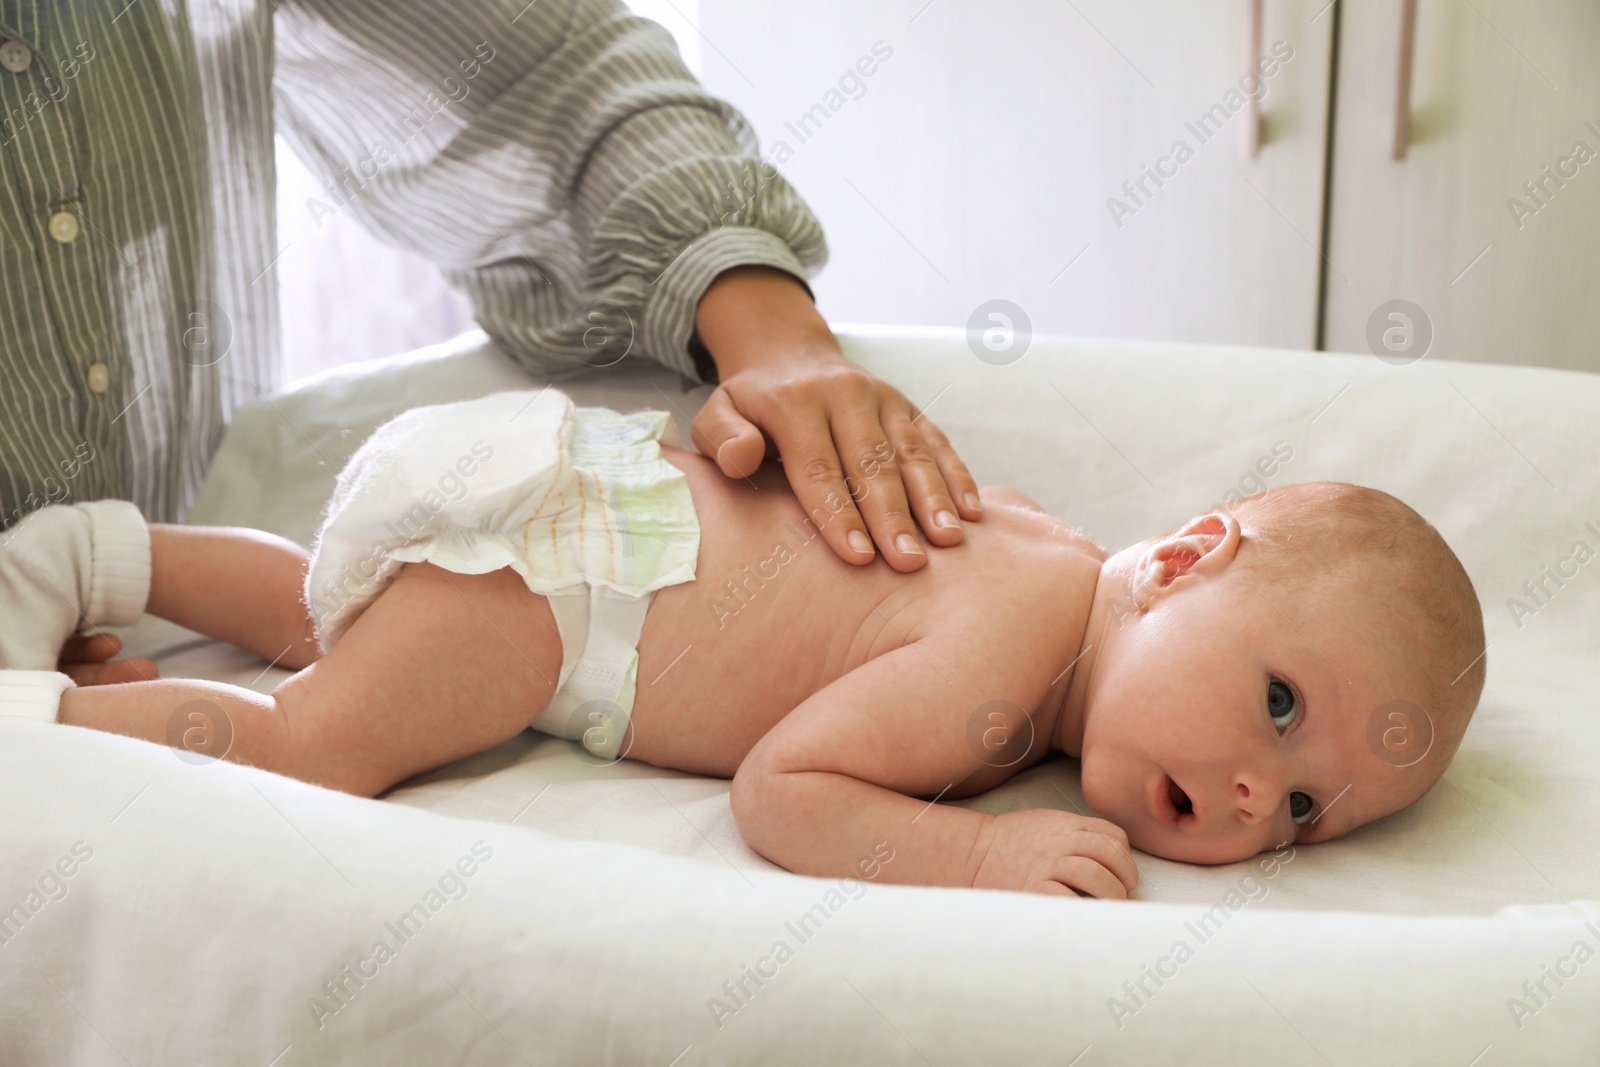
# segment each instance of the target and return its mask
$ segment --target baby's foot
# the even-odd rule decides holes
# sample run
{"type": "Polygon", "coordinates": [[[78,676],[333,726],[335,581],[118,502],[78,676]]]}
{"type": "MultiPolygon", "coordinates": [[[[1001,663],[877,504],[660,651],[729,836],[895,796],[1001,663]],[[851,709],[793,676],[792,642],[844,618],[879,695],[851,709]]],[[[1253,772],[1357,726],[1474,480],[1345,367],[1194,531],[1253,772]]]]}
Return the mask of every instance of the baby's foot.
{"type": "Polygon", "coordinates": [[[128,501],[104,500],[67,505],[52,505],[31,513],[9,529],[0,532],[0,669],[55,671],[64,641],[82,626],[129,625],[144,613],[150,582],[150,540],[147,526],[137,507],[128,501]]]}

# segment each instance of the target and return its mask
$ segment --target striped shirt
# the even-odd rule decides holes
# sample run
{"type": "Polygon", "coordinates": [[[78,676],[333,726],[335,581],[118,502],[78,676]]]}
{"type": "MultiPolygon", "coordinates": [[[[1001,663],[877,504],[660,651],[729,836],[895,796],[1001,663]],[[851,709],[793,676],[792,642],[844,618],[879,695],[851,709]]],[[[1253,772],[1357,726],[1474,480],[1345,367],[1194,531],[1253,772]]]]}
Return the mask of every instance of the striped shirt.
{"type": "Polygon", "coordinates": [[[183,519],[232,412],[280,388],[273,128],[324,182],[305,207],[315,222],[346,210],[385,241],[435,261],[500,348],[525,367],[558,380],[630,359],[649,358],[696,380],[715,380],[715,368],[693,334],[694,308],[715,274],[738,264],[770,264],[806,281],[828,255],[819,225],[797,193],[758,156],[758,143],[743,115],[696,84],[664,28],[631,14],[618,0],[0,0],[0,410],[0,527],[47,503],[112,497],[133,500],[152,522],[183,519]]]}

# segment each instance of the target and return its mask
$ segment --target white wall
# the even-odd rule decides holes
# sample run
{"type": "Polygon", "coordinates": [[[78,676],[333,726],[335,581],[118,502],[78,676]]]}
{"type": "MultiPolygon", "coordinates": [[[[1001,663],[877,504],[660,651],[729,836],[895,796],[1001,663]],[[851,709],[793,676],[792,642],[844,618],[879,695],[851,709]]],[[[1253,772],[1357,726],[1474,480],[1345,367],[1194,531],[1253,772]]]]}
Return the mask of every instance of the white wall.
{"type": "Polygon", "coordinates": [[[680,54],[690,71],[698,77],[702,70],[701,52],[703,41],[698,28],[700,13],[700,0],[628,0],[628,5],[637,15],[657,21],[671,32],[678,44],[680,54]]]}
{"type": "Polygon", "coordinates": [[[816,0],[800,5],[701,0],[705,84],[749,116],[771,161],[793,183],[824,224],[832,257],[814,286],[822,312],[834,322],[987,326],[998,300],[1034,331],[1311,348],[1315,336],[1331,23],[1322,0],[1267,0],[1259,51],[1249,52],[1250,5],[1244,0],[1075,0],[1071,4],[1038,0],[816,0]],[[1238,87],[1277,47],[1283,55],[1257,83],[1264,144],[1253,158],[1243,151],[1250,110],[1238,87]],[[1194,122],[1216,109],[1224,118],[1204,137],[1193,132],[1194,122]],[[1107,210],[1114,199],[1135,204],[1124,216],[1107,210]],[[1165,182],[1151,186],[1150,168],[1165,168],[1165,182]],[[1146,184],[1144,196],[1126,191],[1130,182],[1146,184]],[[1192,151],[1170,162],[1180,140],[1192,151]]]}

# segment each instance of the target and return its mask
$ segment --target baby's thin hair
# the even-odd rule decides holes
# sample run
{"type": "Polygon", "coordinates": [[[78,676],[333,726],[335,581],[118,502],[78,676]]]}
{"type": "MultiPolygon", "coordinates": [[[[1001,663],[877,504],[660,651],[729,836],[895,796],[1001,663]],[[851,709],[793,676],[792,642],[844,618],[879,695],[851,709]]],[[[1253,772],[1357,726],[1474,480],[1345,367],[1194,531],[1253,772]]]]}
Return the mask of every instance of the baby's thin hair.
{"type": "Polygon", "coordinates": [[[1390,643],[1389,656],[1399,671],[1417,679],[1428,698],[1426,708],[1435,732],[1427,758],[1430,784],[1452,759],[1481,695],[1486,674],[1486,650],[1481,606],[1467,571],[1436,528],[1405,503],[1383,491],[1341,482],[1313,482],[1284,485],[1221,507],[1239,520],[1242,536],[1238,559],[1246,570],[1283,587],[1302,588],[1311,581],[1344,579],[1360,582],[1379,599],[1390,624],[1382,628],[1390,643]]]}

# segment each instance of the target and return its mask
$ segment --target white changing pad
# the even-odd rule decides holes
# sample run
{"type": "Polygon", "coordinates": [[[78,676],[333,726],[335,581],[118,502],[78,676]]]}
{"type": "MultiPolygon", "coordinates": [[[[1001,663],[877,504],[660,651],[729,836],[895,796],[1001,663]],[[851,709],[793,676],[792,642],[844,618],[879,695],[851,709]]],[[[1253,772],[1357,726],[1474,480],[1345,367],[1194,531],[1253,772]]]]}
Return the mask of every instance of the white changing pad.
{"type": "MultiPolygon", "coordinates": [[[[1600,489],[1596,483],[1600,375],[1426,361],[1401,369],[1367,357],[1035,337],[1025,359],[1001,368],[975,359],[961,330],[842,329],[847,352],[928,408],[982,482],[1011,482],[1113,550],[1197,514],[1232,490],[1329,478],[1360,482],[1400,495],[1439,527],[1469,569],[1486,609],[1490,666],[1484,699],[1452,769],[1417,806],[1268,869],[1265,859],[1204,869],[1142,856],[1135,904],[805,879],[779,871],[743,845],[727,803],[728,783],[626,762],[601,767],[576,744],[530,733],[368,802],[228,764],[189,765],[164,748],[86,731],[0,725],[0,787],[8,868],[0,908],[19,900],[80,840],[95,853],[0,946],[0,1060],[7,1062],[411,1062],[760,1063],[1218,1062],[1266,1053],[1283,1062],[1564,1063],[1600,1058],[1600,968],[1573,962],[1576,941],[1600,950],[1600,769],[1599,563],[1583,566],[1530,614],[1507,606],[1583,540],[1600,550],[1600,489]],[[385,925],[420,902],[428,924],[402,943],[385,925]],[[393,959],[370,962],[376,940],[394,942],[393,959]]],[[[257,525],[308,545],[339,467],[375,426],[404,408],[528,386],[530,378],[472,334],[432,350],[333,372],[240,414],[229,431],[190,522],[257,525]]],[[[163,671],[271,689],[287,672],[149,617],[123,634],[132,653],[156,655],[163,671]]],[[[664,371],[623,364],[597,382],[562,382],[579,404],[672,410],[682,431],[707,393],[664,371]]],[[[992,811],[1050,805],[1085,811],[1074,760],[1056,759],[964,804],[992,811]]]]}

